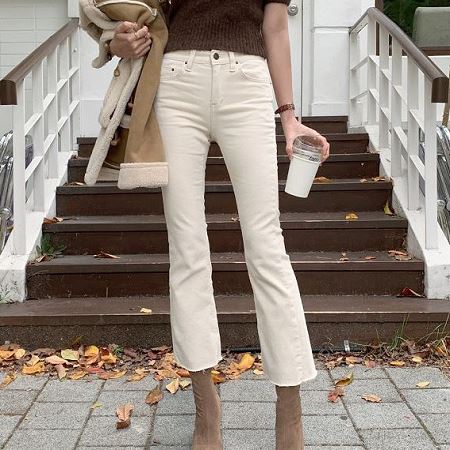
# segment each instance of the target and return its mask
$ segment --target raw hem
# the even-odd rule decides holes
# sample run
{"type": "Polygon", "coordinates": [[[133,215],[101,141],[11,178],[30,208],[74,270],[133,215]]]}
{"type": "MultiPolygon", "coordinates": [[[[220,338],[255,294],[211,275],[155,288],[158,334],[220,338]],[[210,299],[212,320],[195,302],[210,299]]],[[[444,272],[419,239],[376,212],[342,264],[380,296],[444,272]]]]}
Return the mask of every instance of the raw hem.
{"type": "Polygon", "coordinates": [[[216,357],[215,360],[217,362],[209,364],[200,366],[202,367],[196,368],[189,368],[179,360],[175,353],[173,351],[173,355],[175,362],[183,368],[191,372],[194,372],[206,369],[212,367],[216,366],[223,358],[222,353],[218,359],[216,357]]]}
{"type": "Polygon", "coordinates": [[[280,386],[291,386],[298,385],[304,382],[309,381],[316,378],[318,374],[318,373],[317,369],[315,369],[312,375],[305,378],[302,378],[300,379],[296,382],[277,382],[269,378],[269,381],[274,384],[280,386]]]}

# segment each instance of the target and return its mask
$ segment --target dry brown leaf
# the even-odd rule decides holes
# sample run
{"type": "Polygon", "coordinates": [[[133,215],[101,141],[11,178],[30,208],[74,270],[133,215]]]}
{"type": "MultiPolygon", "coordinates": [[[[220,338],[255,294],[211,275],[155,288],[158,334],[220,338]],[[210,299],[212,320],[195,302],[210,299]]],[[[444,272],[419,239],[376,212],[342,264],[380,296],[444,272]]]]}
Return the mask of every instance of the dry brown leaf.
{"type": "Polygon", "coordinates": [[[91,346],[87,346],[84,350],[84,355],[85,357],[90,359],[93,358],[97,358],[99,355],[100,351],[98,347],[93,345],[89,345],[91,346]]]}
{"type": "Polygon", "coordinates": [[[335,386],[342,387],[348,385],[353,382],[354,375],[353,372],[349,372],[347,375],[341,378],[335,382],[335,386]]]}
{"type": "Polygon", "coordinates": [[[367,260],[372,260],[376,259],[376,256],[374,256],[368,255],[370,256],[365,256],[364,259],[367,260]]]}
{"type": "Polygon", "coordinates": [[[9,350],[5,351],[1,350],[0,353],[0,360],[8,360],[13,358],[15,354],[15,350],[9,350]]]}
{"type": "Polygon", "coordinates": [[[58,377],[60,380],[66,377],[67,373],[67,370],[63,365],[59,364],[60,365],[55,365],[55,369],[57,373],[58,377]]]}
{"type": "Polygon", "coordinates": [[[362,395],[361,398],[369,402],[378,403],[382,402],[381,401],[381,398],[378,396],[374,394],[364,394],[366,395],[362,395]]]}
{"type": "Polygon", "coordinates": [[[387,178],[383,176],[374,176],[376,177],[372,177],[372,180],[377,182],[380,181],[387,181],[387,178]]]}
{"type": "Polygon", "coordinates": [[[55,217],[49,218],[45,217],[43,221],[44,224],[52,224],[61,222],[65,219],[59,217],[53,216],[55,217]]]}
{"type": "Polygon", "coordinates": [[[52,355],[46,358],[45,359],[46,362],[53,365],[57,365],[66,364],[68,361],[56,355],[52,355]]]}
{"type": "Polygon", "coordinates": [[[357,214],[353,212],[346,214],[345,219],[348,220],[357,220],[359,218],[357,214]]]}
{"type": "Polygon", "coordinates": [[[329,402],[337,402],[337,398],[342,397],[344,394],[345,396],[343,388],[339,386],[336,387],[328,392],[328,396],[327,397],[329,402]]]}
{"type": "Polygon", "coordinates": [[[225,382],[226,380],[226,375],[216,370],[211,370],[211,376],[215,384],[225,382]]]}
{"type": "Polygon", "coordinates": [[[115,364],[117,361],[117,357],[110,352],[108,348],[104,347],[103,346],[100,350],[100,353],[101,359],[104,363],[109,364],[115,364]]]}
{"type": "Polygon", "coordinates": [[[183,379],[185,380],[180,380],[179,384],[181,389],[183,390],[187,390],[186,389],[190,384],[191,386],[191,381],[189,380],[183,379]]]}
{"type": "Polygon", "coordinates": [[[412,289],[408,287],[406,287],[402,289],[398,295],[397,293],[397,297],[423,297],[423,296],[412,289]]]}
{"type": "Polygon", "coordinates": [[[238,366],[239,370],[245,371],[251,368],[255,362],[255,358],[249,353],[244,353],[238,363],[238,366]]]}
{"type": "Polygon", "coordinates": [[[377,366],[375,365],[377,365],[375,361],[371,360],[365,360],[364,363],[366,367],[373,368],[377,366]]]}
{"type": "Polygon", "coordinates": [[[140,311],[140,313],[148,314],[152,314],[152,309],[146,308],[141,308],[140,311]]]}
{"type": "Polygon", "coordinates": [[[116,414],[118,418],[118,420],[116,424],[116,429],[123,429],[129,427],[131,421],[130,417],[134,407],[132,404],[125,404],[125,405],[118,406],[116,410],[116,414]]]}
{"type": "Polygon", "coordinates": [[[416,355],[411,358],[412,362],[418,363],[422,363],[423,360],[422,357],[416,355]]]}
{"type": "Polygon", "coordinates": [[[259,369],[254,369],[253,372],[256,375],[264,375],[264,371],[259,369]]]}
{"type": "Polygon", "coordinates": [[[22,358],[26,353],[26,350],[22,348],[18,348],[20,349],[15,350],[14,356],[16,360],[18,360],[22,358]]]}
{"type": "Polygon", "coordinates": [[[318,183],[324,182],[328,182],[331,180],[328,178],[323,176],[319,176],[314,178],[314,182],[320,182],[318,183]]]}
{"type": "Polygon", "coordinates": [[[10,383],[16,379],[16,373],[12,372],[8,373],[7,373],[4,378],[0,384],[0,389],[2,389],[9,385],[10,383]]]}
{"type": "Polygon", "coordinates": [[[163,397],[163,393],[160,389],[159,386],[157,386],[149,392],[146,397],[145,402],[148,404],[152,405],[158,403],[163,397]]]}
{"type": "Polygon", "coordinates": [[[347,356],[345,359],[346,364],[357,364],[361,363],[363,359],[361,357],[351,356],[347,356]]]}
{"type": "Polygon", "coordinates": [[[179,387],[179,378],[176,378],[171,382],[166,385],[166,389],[173,394],[174,394],[178,391],[179,387]]]}
{"type": "Polygon", "coordinates": [[[27,366],[27,365],[22,366],[22,373],[28,375],[33,375],[39,373],[44,372],[45,368],[44,361],[40,361],[35,364],[31,366],[27,366]]]}
{"type": "Polygon", "coordinates": [[[121,257],[116,255],[115,255],[102,251],[98,254],[96,254],[95,253],[94,258],[105,258],[114,259],[118,259],[121,257]]]}
{"type": "Polygon", "coordinates": [[[393,360],[395,361],[390,361],[390,364],[394,366],[401,367],[405,365],[405,361],[397,360],[393,360]]]}
{"type": "Polygon", "coordinates": [[[416,386],[420,388],[424,388],[430,385],[431,382],[429,381],[421,381],[416,384],[416,386]]]}
{"type": "Polygon", "coordinates": [[[68,375],[67,378],[74,380],[78,380],[82,378],[88,374],[88,372],[84,370],[77,370],[68,375]]]}
{"type": "Polygon", "coordinates": [[[64,349],[62,350],[61,351],[61,357],[66,360],[71,361],[78,361],[80,356],[78,350],[68,349],[64,349]]]}
{"type": "Polygon", "coordinates": [[[33,366],[39,362],[40,360],[40,359],[37,355],[33,354],[30,359],[30,360],[25,363],[25,364],[29,366],[33,366]]]}
{"type": "Polygon", "coordinates": [[[390,208],[389,205],[389,200],[387,200],[385,204],[383,210],[384,208],[384,213],[387,215],[394,215],[394,214],[390,208]]]}
{"type": "Polygon", "coordinates": [[[365,178],[362,178],[361,177],[360,182],[366,182],[369,181],[365,178]]]}
{"type": "Polygon", "coordinates": [[[179,377],[185,378],[189,378],[190,376],[190,372],[188,370],[184,369],[177,369],[176,372],[179,377]]]}

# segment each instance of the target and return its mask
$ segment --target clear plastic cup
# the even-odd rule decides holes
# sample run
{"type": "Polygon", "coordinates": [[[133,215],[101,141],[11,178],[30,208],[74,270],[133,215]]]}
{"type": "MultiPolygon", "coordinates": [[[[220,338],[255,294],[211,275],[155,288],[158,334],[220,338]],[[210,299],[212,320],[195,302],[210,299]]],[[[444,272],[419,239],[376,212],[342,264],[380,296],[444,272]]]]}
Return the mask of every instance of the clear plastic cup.
{"type": "Polygon", "coordinates": [[[290,162],[285,188],[285,192],[295,196],[304,198],[308,197],[310,191],[319,166],[322,160],[322,141],[316,136],[298,135],[293,142],[293,157],[290,162]]]}

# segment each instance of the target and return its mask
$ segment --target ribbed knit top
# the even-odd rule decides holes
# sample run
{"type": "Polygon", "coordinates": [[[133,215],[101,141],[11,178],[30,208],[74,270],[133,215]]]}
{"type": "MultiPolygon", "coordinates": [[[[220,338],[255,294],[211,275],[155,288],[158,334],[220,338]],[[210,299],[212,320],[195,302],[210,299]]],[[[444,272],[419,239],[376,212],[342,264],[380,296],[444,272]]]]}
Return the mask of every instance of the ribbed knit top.
{"type": "Polygon", "coordinates": [[[165,53],[176,50],[189,50],[193,49],[200,50],[226,50],[266,57],[264,42],[261,30],[264,14],[265,5],[272,2],[277,3],[289,4],[290,0],[173,0],[167,14],[169,35],[165,53]]]}

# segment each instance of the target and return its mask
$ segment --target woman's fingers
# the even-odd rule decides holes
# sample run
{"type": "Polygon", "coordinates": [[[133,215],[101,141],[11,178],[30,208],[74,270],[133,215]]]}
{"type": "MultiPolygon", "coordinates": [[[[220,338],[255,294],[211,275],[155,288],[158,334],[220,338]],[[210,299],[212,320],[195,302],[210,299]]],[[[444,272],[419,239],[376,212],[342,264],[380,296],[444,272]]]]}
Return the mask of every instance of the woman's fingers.
{"type": "Polygon", "coordinates": [[[122,21],[116,26],[115,31],[115,35],[119,34],[130,33],[138,30],[138,27],[136,23],[127,21],[122,21]]]}
{"type": "Polygon", "coordinates": [[[135,55],[138,57],[144,56],[149,50],[151,46],[152,42],[151,39],[149,40],[147,40],[140,46],[135,50],[135,55]]]}

